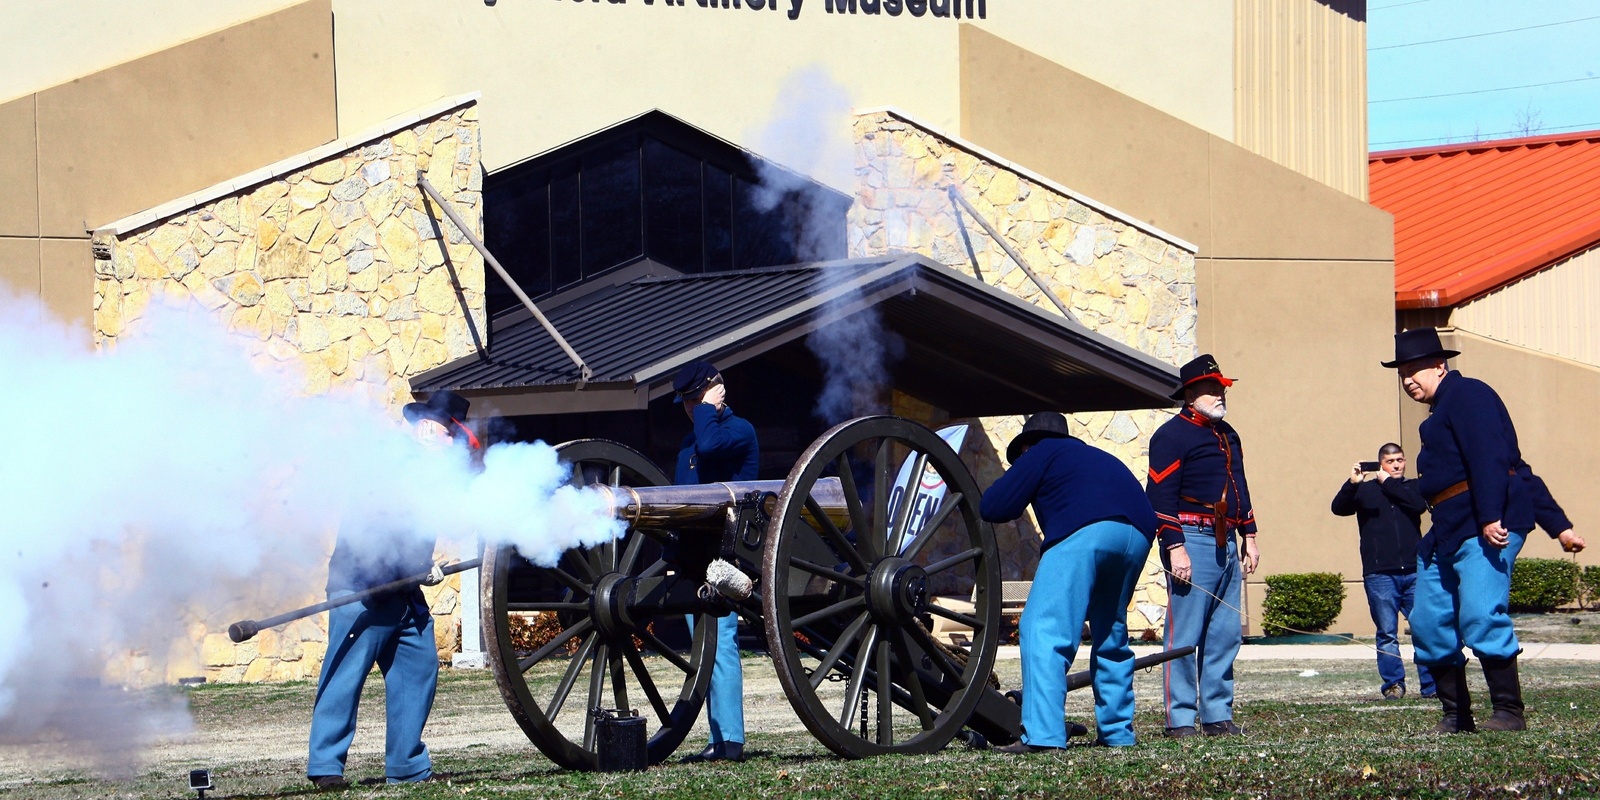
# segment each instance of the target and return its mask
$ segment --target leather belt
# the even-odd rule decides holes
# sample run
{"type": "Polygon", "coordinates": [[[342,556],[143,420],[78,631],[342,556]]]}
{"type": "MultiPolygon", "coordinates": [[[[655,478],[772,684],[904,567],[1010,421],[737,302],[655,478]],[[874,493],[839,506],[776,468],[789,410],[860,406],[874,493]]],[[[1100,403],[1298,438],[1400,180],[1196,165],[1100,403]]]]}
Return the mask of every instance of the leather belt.
{"type": "Polygon", "coordinates": [[[1436,507],[1445,501],[1469,491],[1470,487],[1468,481],[1460,481],[1446,488],[1428,499],[1428,503],[1431,508],[1436,507]]]}
{"type": "Polygon", "coordinates": [[[1220,548],[1226,548],[1230,526],[1228,516],[1228,503],[1225,497],[1213,504],[1202,501],[1189,497],[1180,497],[1183,501],[1192,503],[1213,511],[1212,521],[1216,545],[1220,548]]]}

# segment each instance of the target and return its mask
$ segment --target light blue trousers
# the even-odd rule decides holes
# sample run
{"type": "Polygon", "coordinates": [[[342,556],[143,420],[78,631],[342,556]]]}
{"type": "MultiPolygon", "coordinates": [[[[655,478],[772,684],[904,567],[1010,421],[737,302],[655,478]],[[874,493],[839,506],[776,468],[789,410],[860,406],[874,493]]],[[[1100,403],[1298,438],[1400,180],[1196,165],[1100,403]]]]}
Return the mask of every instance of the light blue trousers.
{"type": "Polygon", "coordinates": [[[1169,601],[1166,622],[1166,648],[1171,649],[1194,645],[1198,649],[1192,655],[1166,662],[1163,668],[1167,728],[1195,726],[1198,722],[1213,723],[1231,721],[1234,695],[1233,665],[1243,638],[1239,611],[1241,572],[1236,538],[1231,535],[1225,548],[1218,548],[1212,529],[1184,525],[1185,549],[1194,568],[1190,582],[1181,583],[1168,577],[1169,601]]]}
{"type": "MultiPolygon", "coordinates": [[[[329,646],[322,667],[311,723],[308,776],[343,775],[348,752],[355,734],[357,711],[365,680],[375,663],[384,677],[386,718],[385,772],[390,782],[406,782],[424,779],[432,772],[429,752],[421,737],[437,689],[438,659],[431,616],[403,595],[348,604],[329,611],[329,646]]],[[[349,594],[349,591],[329,592],[329,600],[349,594]]]]}
{"type": "Polygon", "coordinates": [[[1480,535],[1464,541],[1452,555],[1436,550],[1431,561],[1419,560],[1412,627],[1416,663],[1429,666],[1451,666],[1465,663],[1463,647],[1470,647],[1479,659],[1509,659],[1521,651],[1509,613],[1509,594],[1512,569],[1528,532],[1511,532],[1506,546],[1498,549],[1485,544],[1480,535]]]}
{"type": "MultiPolygon", "coordinates": [[[[710,743],[737,742],[742,744],[745,740],[742,669],[737,638],[738,614],[732,613],[717,619],[717,644],[707,702],[707,714],[710,731],[710,743]]],[[[695,616],[687,616],[691,636],[693,632],[695,616]]]]}
{"type": "Polygon", "coordinates": [[[1086,525],[1046,551],[1041,557],[1020,623],[1024,742],[1034,746],[1066,747],[1068,738],[1064,715],[1067,674],[1075,658],[1085,620],[1089,623],[1092,643],[1091,664],[1098,736],[1105,745],[1128,746],[1136,743],[1134,731],[1133,654],[1128,642],[1126,610],[1152,543],[1150,538],[1122,520],[1106,520],[1086,525]]]}

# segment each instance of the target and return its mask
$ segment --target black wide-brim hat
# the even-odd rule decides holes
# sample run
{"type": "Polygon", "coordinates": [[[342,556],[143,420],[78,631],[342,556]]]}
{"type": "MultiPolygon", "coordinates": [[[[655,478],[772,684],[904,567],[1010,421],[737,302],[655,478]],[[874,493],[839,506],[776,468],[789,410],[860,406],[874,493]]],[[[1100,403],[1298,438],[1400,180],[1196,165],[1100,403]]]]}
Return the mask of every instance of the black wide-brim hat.
{"type": "Polygon", "coordinates": [[[1008,463],[1014,464],[1023,450],[1046,438],[1071,438],[1067,420],[1062,414],[1054,412],[1041,412],[1031,416],[1024,425],[1022,431],[1007,445],[1006,458],[1008,463]]]}
{"type": "Polygon", "coordinates": [[[1182,400],[1187,387],[1204,380],[1215,380],[1224,387],[1230,387],[1236,379],[1224,376],[1215,358],[1210,354],[1203,354],[1183,365],[1180,370],[1180,385],[1168,396],[1175,400],[1182,400]]]}
{"type": "Polygon", "coordinates": [[[1428,327],[1405,331],[1395,334],[1395,356],[1393,361],[1380,362],[1384,368],[1396,368],[1408,362],[1434,358],[1452,358],[1459,355],[1459,351],[1446,349],[1442,343],[1436,328],[1428,327]]]}
{"type": "Polygon", "coordinates": [[[447,389],[431,393],[425,401],[409,403],[403,407],[402,412],[407,422],[414,423],[423,419],[429,419],[440,423],[454,432],[454,426],[459,425],[467,419],[471,401],[447,389]]]}

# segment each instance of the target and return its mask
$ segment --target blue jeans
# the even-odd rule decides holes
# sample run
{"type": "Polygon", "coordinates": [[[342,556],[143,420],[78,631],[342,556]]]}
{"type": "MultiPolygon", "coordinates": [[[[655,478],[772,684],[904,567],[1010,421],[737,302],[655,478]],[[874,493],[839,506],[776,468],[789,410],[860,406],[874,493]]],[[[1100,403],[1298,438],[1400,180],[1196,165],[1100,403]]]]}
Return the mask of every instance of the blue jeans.
{"type": "MultiPolygon", "coordinates": [[[[356,715],[364,683],[374,664],[384,676],[386,721],[385,769],[389,782],[411,782],[431,775],[431,758],[421,735],[431,709],[437,685],[438,658],[431,615],[407,593],[347,604],[329,611],[329,645],[322,667],[311,722],[308,776],[342,775],[356,726],[356,715]]],[[[351,594],[347,590],[328,593],[329,599],[351,594]]]]}
{"type": "Polygon", "coordinates": [[[1454,666],[1466,663],[1462,647],[1470,647],[1478,659],[1511,659],[1521,651],[1509,613],[1510,574],[1528,532],[1511,532],[1506,547],[1498,548],[1487,545],[1481,536],[1474,536],[1463,542],[1453,554],[1436,550],[1431,561],[1419,560],[1415,615],[1411,618],[1416,661],[1420,665],[1454,666]]]}
{"type": "MultiPolygon", "coordinates": [[[[1417,576],[1413,574],[1366,574],[1363,580],[1370,613],[1376,629],[1377,649],[1377,665],[1382,683],[1381,691],[1405,683],[1405,670],[1398,643],[1398,614],[1404,614],[1408,621],[1412,618],[1414,594],[1417,576]]],[[[1434,680],[1426,667],[1418,663],[1417,668],[1420,692],[1428,697],[1436,693],[1434,680]]]]}
{"type": "Polygon", "coordinates": [[[1229,536],[1226,547],[1218,548],[1211,528],[1184,525],[1185,549],[1193,565],[1191,580],[1185,584],[1168,577],[1169,604],[1166,620],[1166,649],[1196,646],[1196,653],[1163,664],[1167,728],[1194,727],[1198,722],[1215,723],[1231,721],[1234,692],[1233,664],[1242,643],[1242,628],[1239,607],[1242,574],[1236,537],[1229,536]]]}
{"type": "MultiPolygon", "coordinates": [[[[738,613],[731,613],[717,618],[716,647],[712,670],[712,677],[706,702],[711,744],[727,742],[743,743],[745,739],[742,669],[737,638],[738,613]]],[[[694,615],[686,615],[691,635],[694,629],[694,615]]]]}
{"type": "Polygon", "coordinates": [[[1126,624],[1127,607],[1151,546],[1151,538],[1121,519],[1096,522],[1079,529],[1042,555],[1020,623],[1024,742],[1034,746],[1066,747],[1068,737],[1065,723],[1066,675],[1077,653],[1083,625],[1088,620],[1092,642],[1091,670],[1099,740],[1109,746],[1129,746],[1136,743],[1134,731],[1133,653],[1129,645],[1126,624]]]}

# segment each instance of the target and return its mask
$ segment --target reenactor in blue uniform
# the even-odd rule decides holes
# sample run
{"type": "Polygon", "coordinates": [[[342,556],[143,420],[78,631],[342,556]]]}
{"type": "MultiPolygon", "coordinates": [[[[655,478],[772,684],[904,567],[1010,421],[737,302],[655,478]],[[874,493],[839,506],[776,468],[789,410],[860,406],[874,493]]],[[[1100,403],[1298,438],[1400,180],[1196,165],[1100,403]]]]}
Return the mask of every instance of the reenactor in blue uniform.
{"type": "MultiPolygon", "coordinates": [[[[1395,358],[1382,366],[1397,369],[1404,390],[1413,400],[1430,405],[1430,415],[1419,427],[1422,446],[1417,459],[1419,487],[1431,508],[1431,528],[1420,542],[1415,612],[1412,623],[1417,663],[1427,665],[1435,678],[1444,716],[1433,732],[1454,733],[1476,730],[1523,730],[1525,726],[1517,659],[1521,650],[1508,612],[1511,573],[1515,560],[1535,522],[1535,489],[1522,461],[1516,431],[1503,402],[1491,386],[1449,368],[1446,360],[1460,353],[1444,348],[1435,329],[1423,328],[1395,334],[1395,358]],[[1466,679],[1463,646],[1471,648],[1484,669],[1493,708],[1492,718],[1475,727],[1466,679]]],[[[1566,548],[1582,544],[1569,529],[1558,536],[1566,548]]]]}
{"type": "Polygon", "coordinates": [[[1055,413],[1035,414],[1006,449],[1010,468],[983,494],[980,511],[985,520],[1004,523],[1018,518],[1031,503],[1043,532],[1039,562],[1020,625],[1024,733],[1019,742],[998,749],[1002,752],[1018,754],[1065,748],[1070,734],[1063,713],[1067,690],[1066,676],[1077,651],[1085,621],[1089,623],[1092,642],[1092,672],[1099,746],[1130,746],[1134,744],[1133,654],[1128,642],[1126,610],[1147,557],[1156,527],[1155,515],[1136,478],[1114,456],[1069,436],[1066,417],[1055,413]]]}
{"type": "Polygon", "coordinates": [[[1232,385],[1211,355],[1202,355],[1180,368],[1180,386],[1172,396],[1185,402],[1181,412],[1156,430],[1150,443],[1147,493],[1158,519],[1161,554],[1170,575],[1165,644],[1168,649],[1195,646],[1196,653],[1164,664],[1166,736],[1239,735],[1244,732],[1233,720],[1233,664],[1243,639],[1239,605],[1241,580],[1258,566],[1257,529],[1244,469],[1242,446],[1237,432],[1225,421],[1227,388],[1232,385]],[[1243,535],[1242,556],[1235,534],[1243,535]]]}
{"type": "MultiPolygon", "coordinates": [[[[734,414],[726,404],[724,380],[713,365],[698,360],[683,366],[674,381],[675,403],[681,403],[694,426],[683,441],[678,458],[674,480],[679,485],[756,480],[759,462],[759,444],[752,424],[734,414]]],[[[742,673],[737,637],[738,614],[732,612],[718,619],[716,653],[707,703],[711,743],[698,755],[691,759],[696,761],[743,760],[744,731],[742,673]]]]}

